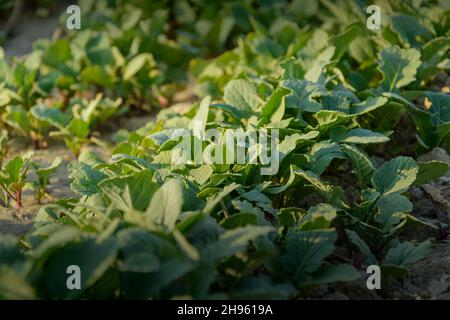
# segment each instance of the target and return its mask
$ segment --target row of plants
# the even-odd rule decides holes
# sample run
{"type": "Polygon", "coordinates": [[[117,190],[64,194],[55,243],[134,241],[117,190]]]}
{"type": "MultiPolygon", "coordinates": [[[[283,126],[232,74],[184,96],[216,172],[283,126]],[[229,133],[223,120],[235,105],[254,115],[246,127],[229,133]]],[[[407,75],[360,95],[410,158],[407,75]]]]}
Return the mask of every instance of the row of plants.
{"type": "MultiPolygon", "coordinates": [[[[260,20],[267,19],[267,14],[276,4],[268,4],[257,10],[252,5],[251,1],[235,1],[224,3],[217,2],[205,3],[201,1],[176,1],[169,6],[167,1],[89,1],[79,2],[83,17],[81,30],[67,31],[64,37],[55,41],[44,39],[35,42],[33,52],[24,59],[18,58],[9,63],[0,50],[0,115],[4,124],[17,134],[30,138],[39,148],[48,136],[48,123],[41,120],[41,114],[49,111],[61,113],[56,136],[71,140],[65,142],[75,153],[79,153],[79,140],[86,142],[91,130],[113,116],[119,117],[132,108],[149,110],[153,107],[166,107],[174,94],[186,85],[187,77],[185,71],[190,60],[196,56],[210,56],[222,51],[236,35],[251,31],[247,15],[260,16],[260,20]],[[92,106],[90,100],[101,95],[98,105],[92,106]],[[218,20],[215,13],[219,11],[224,12],[218,20]],[[79,113],[88,113],[88,120],[79,113]]],[[[65,26],[66,13],[60,19],[61,26],[65,26]]]]}
{"type": "Polygon", "coordinates": [[[223,92],[224,85],[236,75],[242,73],[260,79],[259,90],[265,90],[266,83],[281,76],[283,64],[289,65],[289,72],[313,82],[331,81],[351,90],[370,95],[375,84],[382,90],[394,92],[409,84],[403,96],[410,101],[424,96],[435,101],[429,116],[407,105],[420,130],[420,142],[429,148],[446,143],[445,138],[449,133],[448,120],[437,108],[447,97],[417,90],[431,79],[441,70],[448,69],[448,37],[449,17],[433,5],[417,7],[400,2],[384,3],[381,11],[390,15],[390,23],[380,31],[374,32],[365,28],[365,16],[359,11],[345,11],[326,1],[322,4],[335,18],[321,18],[325,21],[320,27],[309,30],[294,22],[295,17],[304,23],[315,24],[309,17],[299,18],[294,2],[289,5],[265,5],[257,12],[248,4],[225,3],[223,10],[230,13],[224,16],[230,27],[223,27],[220,19],[213,19],[210,12],[217,12],[219,4],[197,4],[197,11],[185,1],[176,2],[170,11],[162,9],[166,3],[152,2],[149,8],[119,3],[109,9],[106,2],[85,1],[79,4],[83,11],[83,30],[70,32],[65,38],[52,42],[48,40],[37,41],[33,54],[10,65],[0,51],[0,112],[3,124],[16,133],[31,138],[39,147],[48,136],[48,123],[41,117],[51,108],[61,118],[57,125],[58,130],[54,136],[64,139],[69,147],[78,155],[81,142],[89,142],[90,131],[113,116],[120,117],[132,107],[167,106],[169,98],[186,83],[184,70],[190,62],[190,72],[196,80],[196,91],[200,96],[209,95],[218,98],[223,92]],[[234,38],[238,45],[234,50],[228,51],[213,60],[191,59],[199,55],[208,57],[212,52],[200,52],[200,48],[212,48],[223,49],[233,31],[248,31],[251,27],[255,31],[243,38],[234,38]],[[394,73],[396,64],[408,64],[404,81],[388,78],[380,86],[377,59],[385,62],[381,67],[394,73]],[[278,19],[271,21],[266,17],[270,10],[278,11],[278,19]],[[379,52],[380,48],[393,46],[411,50],[399,51],[393,48],[379,52]],[[200,35],[198,23],[212,34],[200,35]],[[220,47],[207,41],[222,38],[220,47]],[[211,19],[219,26],[205,27],[211,19]],[[98,104],[89,101],[101,94],[98,104]],[[412,30],[403,29],[406,22],[412,25],[412,30]],[[182,22],[184,16],[198,17],[182,22]],[[290,15],[293,20],[286,19],[286,11],[290,15]],[[184,39],[187,32],[192,41],[184,39]],[[417,77],[410,77],[417,70],[417,77]]]}
{"type": "MultiPolygon", "coordinates": [[[[22,81],[21,91],[7,84],[1,92],[9,92],[2,117],[10,130],[21,127],[15,119],[29,122],[30,133],[63,138],[79,159],[69,165],[72,191],[79,197],[58,200],[40,209],[33,230],[21,237],[0,235],[0,294],[4,298],[130,298],[147,299],[190,298],[203,299],[232,298],[260,298],[283,299],[303,297],[316,285],[363,279],[367,265],[381,265],[383,281],[407,275],[407,268],[427,255],[434,240],[408,241],[402,236],[410,228],[426,228],[431,236],[439,227],[412,214],[413,208],[407,190],[438,178],[449,170],[447,163],[435,161],[417,163],[412,157],[391,155],[404,152],[396,140],[400,118],[409,118],[416,132],[415,155],[440,145],[448,150],[450,127],[450,99],[448,93],[429,90],[439,74],[448,71],[450,10],[436,10],[436,2],[381,2],[386,19],[380,32],[365,29],[364,5],[349,0],[337,5],[324,0],[316,7],[294,11],[295,4],[252,7],[250,1],[240,9],[252,8],[248,29],[238,23],[236,6],[230,11],[236,24],[222,39],[235,38],[236,47],[215,57],[191,59],[183,53],[184,64],[163,64],[166,54],[157,53],[166,46],[205,48],[205,39],[218,40],[217,33],[199,39],[184,31],[198,28],[199,19],[180,21],[190,7],[194,16],[214,12],[221,5],[181,1],[172,7],[184,13],[164,24],[167,38],[154,35],[156,44],[138,39],[147,22],[145,12],[151,12],[150,25],[161,12],[145,5],[164,6],[164,2],[133,2],[134,7],[118,2],[100,12],[88,7],[97,25],[56,41],[30,55],[22,66],[37,58],[35,67],[56,71],[59,83],[69,83],[70,97],[44,104],[34,97],[43,78],[16,64],[11,68],[14,81],[22,81]],[[185,73],[188,65],[200,100],[182,114],[169,107],[159,113],[154,121],[134,132],[118,131],[110,160],[103,159],[92,152],[80,152],[82,144],[88,141],[91,123],[103,122],[140,95],[122,88],[163,90],[165,81],[179,88],[178,79],[170,78],[169,65],[185,73]],[[268,151],[280,154],[279,171],[268,175],[260,174],[264,164],[253,163],[241,164],[171,163],[171,156],[182,139],[180,129],[190,136],[200,127],[200,135],[213,128],[224,134],[228,129],[279,131],[279,143],[268,151]],[[66,271],[68,265],[78,265],[82,271],[82,290],[67,290],[66,271]],[[112,83],[82,82],[87,68],[97,68],[100,80],[112,83]],[[161,71],[161,82],[143,81],[154,70],[161,71]],[[109,50],[126,57],[122,64],[107,58],[109,50]],[[72,49],[81,43],[94,45],[92,52],[72,49]],[[82,92],[93,83],[97,88],[95,97],[82,92]],[[64,68],[76,68],[70,81],[64,68]],[[131,24],[116,30],[114,23],[131,24]]],[[[2,166],[4,202],[18,202],[17,191],[21,190],[27,166],[26,158],[18,157],[2,166]]],[[[207,139],[201,148],[229,148],[223,140],[207,139]]],[[[209,20],[213,26],[229,16],[209,20]]],[[[226,48],[227,40],[213,50],[226,48]]],[[[253,141],[246,141],[246,147],[252,147],[253,141]]]]}

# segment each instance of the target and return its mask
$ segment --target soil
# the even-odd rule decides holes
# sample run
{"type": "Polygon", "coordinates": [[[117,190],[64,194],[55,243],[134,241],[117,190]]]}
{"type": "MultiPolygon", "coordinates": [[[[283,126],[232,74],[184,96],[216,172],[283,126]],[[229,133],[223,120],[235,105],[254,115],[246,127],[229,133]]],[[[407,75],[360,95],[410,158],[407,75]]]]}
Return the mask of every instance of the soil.
{"type": "MultiPolygon", "coordinates": [[[[57,37],[61,31],[58,27],[58,21],[59,17],[71,3],[67,0],[54,1],[56,2],[48,9],[38,8],[33,12],[22,9],[20,14],[11,31],[11,35],[7,40],[3,47],[7,58],[11,58],[17,56],[22,56],[30,52],[32,49],[33,42],[39,39],[47,39],[57,37]]],[[[0,21],[0,28],[4,28],[4,21],[0,21]]]]}

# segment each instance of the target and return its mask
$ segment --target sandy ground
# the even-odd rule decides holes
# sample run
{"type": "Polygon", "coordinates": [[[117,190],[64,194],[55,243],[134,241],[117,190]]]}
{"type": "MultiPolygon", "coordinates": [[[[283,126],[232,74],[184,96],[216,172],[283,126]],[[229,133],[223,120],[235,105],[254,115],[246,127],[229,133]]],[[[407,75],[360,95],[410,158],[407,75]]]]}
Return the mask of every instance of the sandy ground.
{"type": "Polygon", "coordinates": [[[65,9],[64,3],[68,1],[58,1],[58,2],[51,15],[47,17],[40,17],[34,14],[27,12],[23,13],[20,20],[13,30],[12,37],[8,38],[4,46],[4,50],[7,57],[21,56],[29,53],[32,49],[33,42],[39,39],[46,38],[52,38],[55,30],[58,25],[58,17],[65,9]]]}
{"type": "Polygon", "coordinates": [[[56,17],[45,18],[45,19],[34,17],[30,17],[29,21],[25,24],[20,24],[15,33],[17,35],[7,41],[4,49],[7,57],[20,56],[24,55],[31,51],[33,42],[41,38],[51,38],[56,27],[58,21],[56,17]]]}

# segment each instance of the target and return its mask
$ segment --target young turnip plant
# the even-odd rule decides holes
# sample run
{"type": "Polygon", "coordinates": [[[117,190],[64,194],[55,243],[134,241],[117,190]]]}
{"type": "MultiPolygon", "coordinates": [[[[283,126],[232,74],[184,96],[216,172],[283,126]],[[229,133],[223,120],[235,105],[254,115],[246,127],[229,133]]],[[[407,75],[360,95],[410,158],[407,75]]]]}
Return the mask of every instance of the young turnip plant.
{"type": "Polygon", "coordinates": [[[8,205],[11,200],[15,203],[15,206],[19,208],[22,207],[22,192],[26,183],[25,179],[30,165],[30,160],[33,153],[28,153],[23,156],[17,156],[11,160],[4,163],[1,169],[0,174],[0,189],[2,192],[2,200],[5,205],[8,205]]]}
{"type": "Polygon", "coordinates": [[[38,164],[33,162],[32,165],[35,170],[34,171],[36,175],[36,181],[33,182],[33,189],[36,190],[36,198],[39,204],[45,196],[48,196],[46,188],[49,180],[50,175],[55,172],[55,171],[60,165],[62,161],[61,157],[56,157],[50,166],[42,168],[38,164]]]}
{"type": "Polygon", "coordinates": [[[89,138],[88,138],[90,131],[89,124],[81,119],[72,119],[66,127],[62,128],[58,131],[50,132],[50,136],[59,139],[63,140],[68,148],[77,156],[80,154],[83,145],[89,142],[89,138]]]}

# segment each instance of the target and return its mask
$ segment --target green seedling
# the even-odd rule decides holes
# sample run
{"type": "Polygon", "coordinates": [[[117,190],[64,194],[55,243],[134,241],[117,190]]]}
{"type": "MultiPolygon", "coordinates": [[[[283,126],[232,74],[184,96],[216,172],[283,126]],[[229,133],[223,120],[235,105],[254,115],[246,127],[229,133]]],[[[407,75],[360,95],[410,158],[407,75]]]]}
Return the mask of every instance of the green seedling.
{"type": "Polygon", "coordinates": [[[72,119],[67,126],[63,127],[58,131],[54,131],[50,132],[50,136],[59,139],[63,140],[68,148],[77,156],[80,154],[82,146],[89,142],[89,138],[90,130],[88,123],[81,119],[72,119]]]}
{"type": "Polygon", "coordinates": [[[38,203],[42,203],[41,202],[44,196],[48,196],[46,187],[49,181],[49,177],[53,174],[60,165],[62,161],[61,157],[56,157],[50,166],[42,168],[35,162],[32,163],[32,167],[35,169],[34,172],[36,175],[36,181],[34,181],[33,186],[36,191],[36,196],[38,203]]]}
{"type": "Polygon", "coordinates": [[[8,205],[10,201],[13,201],[16,207],[22,207],[22,192],[26,183],[25,179],[30,165],[30,160],[32,155],[33,154],[29,153],[23,156],[17,156],[10,160],[4,163],[0,172],[0,187],[3,193],[2,200],[4,205],[8,205]]]}

